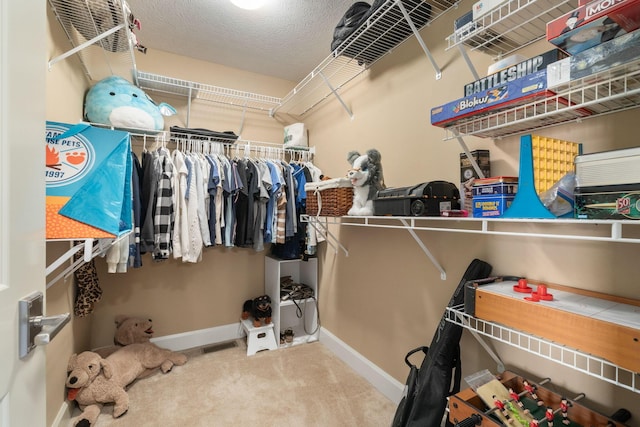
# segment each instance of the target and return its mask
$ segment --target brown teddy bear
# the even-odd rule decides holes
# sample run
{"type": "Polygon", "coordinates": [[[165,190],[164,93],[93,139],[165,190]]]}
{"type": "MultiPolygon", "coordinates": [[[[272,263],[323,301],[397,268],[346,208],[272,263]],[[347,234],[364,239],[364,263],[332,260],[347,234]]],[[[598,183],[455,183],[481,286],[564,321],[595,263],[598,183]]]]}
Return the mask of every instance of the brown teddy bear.
{"type": "Polygon", "coordinates": [[[101,347],[92,350],[105,358],[117,350],[124,346],[136,343],[148,343],[153,336],[153,324],[152,319],[147,319],[136,317],[132,317],[124,315],[119,315],[115,317],[116,330],[114,337],[114,345],[101,347]]]}
{"type": "Polygon", "coordinates": [[[94,424],[100,413],[102,405],[106,403],[114,403],[113,418],[121,416],[128,410],[129,400],[125,388],[137,379],[143,377],[151,370],[160,368],[162,372],[167,373],[176,365],[180,366],[186,363],[187,357],[183,354],[160,348],[151,343],[134,343],[121,348],[105,358],[94,352],[84,352],[78,355],[73,353],[69,361],[66,385],[69,390],[68,399],[77,402],[83,412],[73,422],[74,426],[90,426],[94,424]]]}

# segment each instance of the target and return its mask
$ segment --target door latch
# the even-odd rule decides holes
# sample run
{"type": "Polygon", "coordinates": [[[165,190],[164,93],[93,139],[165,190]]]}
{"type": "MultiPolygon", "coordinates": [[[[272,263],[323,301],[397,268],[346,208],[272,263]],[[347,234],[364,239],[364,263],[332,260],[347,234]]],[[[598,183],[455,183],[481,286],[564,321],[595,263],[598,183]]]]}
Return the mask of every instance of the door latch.
{"type": "Polygon", "coordinates": [[[18,301],[19,303],[19,357],[23,358],[37,346],[48,344],[69,321],[70,317],[70,313],[47,317],[43,315],[43,292],[36,292],[18,301]]]}

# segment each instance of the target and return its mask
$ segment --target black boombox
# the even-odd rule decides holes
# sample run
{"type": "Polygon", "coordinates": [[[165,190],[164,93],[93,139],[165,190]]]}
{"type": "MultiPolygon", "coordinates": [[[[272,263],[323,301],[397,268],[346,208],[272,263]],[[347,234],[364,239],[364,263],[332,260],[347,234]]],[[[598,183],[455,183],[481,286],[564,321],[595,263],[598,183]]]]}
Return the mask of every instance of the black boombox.
{"type": "Polygon", "coordinates": [[[432,181],[409,187],[395,188],[390,188],[378,191],[373,201],[374,213],[376,215],[415,216],[440,216],[443,211],[460,210],[460,194],[458,188],[452,183],[445,181],[432,181]]]}

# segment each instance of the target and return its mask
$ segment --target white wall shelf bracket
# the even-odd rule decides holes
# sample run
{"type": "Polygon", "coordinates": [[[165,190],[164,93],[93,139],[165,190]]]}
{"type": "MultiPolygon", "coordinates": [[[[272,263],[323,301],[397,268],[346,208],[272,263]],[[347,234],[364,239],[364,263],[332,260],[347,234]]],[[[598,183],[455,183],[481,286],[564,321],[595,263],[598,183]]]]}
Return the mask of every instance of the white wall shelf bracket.
{"type": "Polygon", "coordinates": [[[335,235],[328,230],[327,224],[321,221],[321,217],[317,217],[305,215],[301,216],[303,222],[309,223],[327,242],[334,250],[334,252],[338,252],[339,247],[344,253],[348,258],[349,252],[340,242],[335,235]]]}
{"type": "Polygon", "coordinates": [[[102,39],[109,36],[114,33],[124,28],[125,28],[125,24],[120,24],[91,39],[81,44],[58,56],[53,58],[48,62],[49,71],[54,64],[69,57],[86,48],[92,45],[102,39]]]}
{"type": "Polygon", "coordinates": [[[430,51],[427,47],[418,30],[414,24],[412,19],[406,9],[401,0],[396,0],[396,4],[397,4],[405,19],[407,23],[411,29],[417,40],[436,72],[436,80],[440,80],[442,76],[442,73],[440,68],[437,64],[430,51]]]}
{"type": "Polygon", "coordinates": [[[471,154],[469,149],[465,141],[460,135],[457,130],[453,130],[454,136],[455,136],[468,159],[479,178],[485,178],[484,174],[477,163],[475,159],[471,154]]]}
{"type": "Polygon", "coordinates": [[[640,374],[628,370],[598,357],[559,344],[555,342],[538,337],[495,323],[476,318],[465,313],[463,306],[447,307],[448,316],[446,320],[452,323],[457,324],[469,330],[492,339],[526,351],[535,355],[571,368],[585,374],[634,392],[640,393],[640,374]]]}
{"type": "Polygon", "coordinates": [[[49,242],[58,241],[69,241],[71,248],[45,268],[45,275],[49,276],[66,262],[72,260],[71,264],[47,283],[47,289],[53,285],[61,279],[66,279],[85,263],[89,262],[96,257],[104,255],[110,247],[121,240],[128,237],[130,233],[124,233],[116,239],[95,239],[91,238],[81,239],[54,239],[48,240],[49,242]],[[75,260],[73,258],[80,250],[84,251],[82,257],[75,260]]]}
{"type": "Polygon", "coordinates": [[[325,83],[333,94],[338,100],[349,116],[351,116],[350,117],[352,121],[354,117],[353,114],[351,110],[346,104],[336,90],[322,72],[317,73],[320,75],[325,83]]]}
{"type": "Polygon", "coordinates": [[[463,46],[459,44],[457,46],[463,58],[471,72],[474,78],[474,80],[478,80],[481,78],[480,77],[476,69],[463,46]]]}
{"type": "Polygon", "coordinates": [[[400,221],[411,235],[419,246],[427,256],[435,267],[440,271],[441,280],[446,280],[446,272],[430,251],[428,249],[424,243],[418,236],[414,230],[413,225],[414,227],[413,220],[410,226],[405,218],[400,218],[400,221]]]}

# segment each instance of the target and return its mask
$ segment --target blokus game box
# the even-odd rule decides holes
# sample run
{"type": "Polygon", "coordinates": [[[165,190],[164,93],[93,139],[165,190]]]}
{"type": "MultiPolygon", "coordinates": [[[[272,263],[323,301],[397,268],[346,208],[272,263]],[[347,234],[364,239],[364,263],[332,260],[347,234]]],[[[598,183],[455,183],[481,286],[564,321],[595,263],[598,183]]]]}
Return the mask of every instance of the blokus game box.
{"type": "Polygon", "coordinates": [[[549,95],[546,86],[546,69],[506,83],[445,104],[431,109],[431,124],[435,126],[446,127],[451,125],[460,120],[469,116],[482,114],[522,103],[537,97],[544,97],[549,95]]]}
{"type": "Polygon", "coordinates": [[[585,50],[640,28],[640,0],[597,0],[579,7],[572,12],[566,14],[548,23],[546,30],[547,40],[569,54],[573,55],[585,50]]]}

